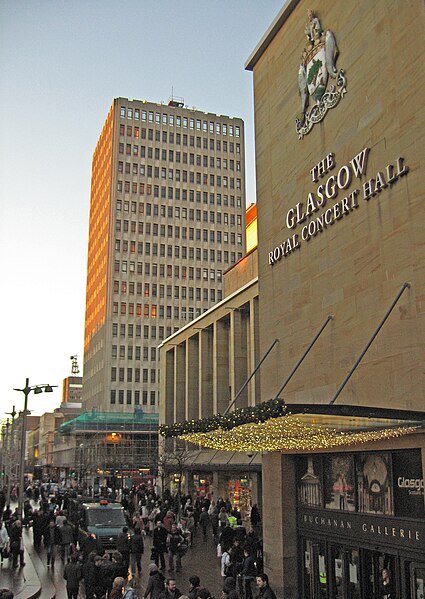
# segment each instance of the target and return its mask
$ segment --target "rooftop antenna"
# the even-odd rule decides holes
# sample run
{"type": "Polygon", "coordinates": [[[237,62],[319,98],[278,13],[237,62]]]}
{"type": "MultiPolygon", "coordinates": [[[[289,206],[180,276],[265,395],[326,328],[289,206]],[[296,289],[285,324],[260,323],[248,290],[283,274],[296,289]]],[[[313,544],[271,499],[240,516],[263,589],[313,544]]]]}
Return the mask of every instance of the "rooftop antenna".
{"type": "Polygon", "coordinates": [[[77,360],[78,356],[76,355],[72,355],[74,356],[70,356],[70,358],[72,362],[72,375],[77,376],[78,376],[80,371],[79,372],[78,362],[77,360]]]}

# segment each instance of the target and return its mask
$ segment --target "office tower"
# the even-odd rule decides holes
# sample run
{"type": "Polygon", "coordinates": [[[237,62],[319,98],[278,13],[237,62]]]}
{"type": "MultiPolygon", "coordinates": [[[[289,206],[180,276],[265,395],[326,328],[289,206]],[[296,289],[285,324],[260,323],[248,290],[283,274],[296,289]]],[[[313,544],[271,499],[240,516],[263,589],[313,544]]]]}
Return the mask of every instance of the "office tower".
{"type": "Polygon", "coordinates": [[[194,108],[186,108],[180,99],[171,99],[168,105],[118,98],[113,101],[93,155],[91,191],[86,303],[83,397],[83,409],[110,412],[158,411],[159,393],[159,361],[157,346],[168,336],[222,299],[223,272],[245,254],[245,192],[244,125],[241,119],[201,112],[194,108]]]}

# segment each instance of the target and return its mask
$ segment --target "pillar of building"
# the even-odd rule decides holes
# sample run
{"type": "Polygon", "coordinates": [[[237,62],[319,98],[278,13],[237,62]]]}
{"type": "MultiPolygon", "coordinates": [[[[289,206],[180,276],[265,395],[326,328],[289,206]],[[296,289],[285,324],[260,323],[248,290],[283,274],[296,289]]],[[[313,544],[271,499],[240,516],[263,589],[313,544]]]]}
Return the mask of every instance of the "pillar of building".
{"type": "Polygon", "coordinates": [[[163,403],[165,410],[165,423],[170,424],[175,422],[174,405],[175,405],[174,398],[174,353],[174,349],[166,352],[166,363],[165,384],[166,382],[165,389],[166,398],[163,403]]]}
{"type": "Polygon", "coordinates": [[[217,471],[213,471],[212,481],[212,485],[213,499],[216,503],[219,497],[219,476],[217,471]]]}
{"type": "Polygon", "coordinates": [[[213,357],[213,409],[214,413],[223,413],[228,406],[232,391],[230,387],[229,374],[229,317],[214,322],[213,357]]]}
{"type": "MultiPolygon", "coordinates": [[[[258,297],[253,297],[249,303],[249,317],[248,328],[247,351],[249,363],[247,367],[250,375],[255,369],[260,359],[259,338],[259,314],[258,297]]],[[[261,366],[248,385],[248,406],[254,406],[261,401],[260,384],[261,370],[261,366]]]]}
{"type": "Polygon", "coordinates": [[[297,573],[297,547],[295,475],[295,467],[293,458],[275,452],[263,453],[263,531],[264,547],[267,548],[264,555],[265,571],[269,576],[271,584],[277,596],[283,596],[287,599],[299,599],[297,573]]]}
{"type": "Polygon", "coordinates": [[[199,332],[199,357],[198,361],[199,367],[199,373],[198,377],[199,383],[199,410],[197,418],[205,418],[213,415],[213,334],[212,327],[199,332]]]}
{"type": "Polygon", "coordinates": [[[188,420],[197,419],[199,416],[199,335],[192,335],[187,341],[187,345],[185,371],[186,384],[185,395],[185,419],[188,420]]]}
{"type": "MultiPolygon", "coordinates": [[[[232,390],[232,401],[245,382],[248,376],[247,369],[247,341],[246,320],[243,310],[239,309],[234,309],[230,314],[230,336],[229,340],[230,350],[230,383],[232,390]]],[[[234,408],[243,407],[247,406],[247,388],[245,388],[235,403],[234,408]]]]}
{"type": "Polygon", "coordinates": [[[181,422],[185,420],[185,392],[186,384],[185,386],[186,364],[186,343],[183,343],[176,346],[175,350],[174,371],[174,402],[175,422],[181,422]]]}

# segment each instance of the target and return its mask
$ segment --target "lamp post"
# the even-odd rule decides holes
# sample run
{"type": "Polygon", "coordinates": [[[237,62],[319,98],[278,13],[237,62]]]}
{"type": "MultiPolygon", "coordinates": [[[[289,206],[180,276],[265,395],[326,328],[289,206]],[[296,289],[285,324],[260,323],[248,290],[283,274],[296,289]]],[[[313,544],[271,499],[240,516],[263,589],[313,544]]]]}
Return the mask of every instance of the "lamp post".
{"type": "Polygon", "coordinates": [[[26,443],[27,414],[28,396],[31,391],[34,391],[34,394],[39,394],[43,392],[53,392],[53,385],[45,384],[30,386],[28,377],[27,377],[24,389],[14,388],[14,390],[24,393],[24,408],[22,414],[21,442],[20,453],[19,478],[18,512],[21,519],[23,512],[23,498],[24,476],[25,453],[26,443]]]}

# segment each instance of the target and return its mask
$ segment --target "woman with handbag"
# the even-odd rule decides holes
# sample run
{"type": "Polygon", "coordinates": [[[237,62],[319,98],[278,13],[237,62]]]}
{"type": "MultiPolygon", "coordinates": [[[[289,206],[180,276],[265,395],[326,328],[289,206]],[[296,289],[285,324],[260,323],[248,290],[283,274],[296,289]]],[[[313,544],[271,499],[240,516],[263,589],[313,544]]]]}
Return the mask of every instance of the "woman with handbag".
{"type": "Polygon", "coordinates": [[[8,558],[10,553],[9,536],[6,527],[4,526],[2,521],[0,519],[0,555],[1,563],[3,563],[4,558],[8,558]]]}

